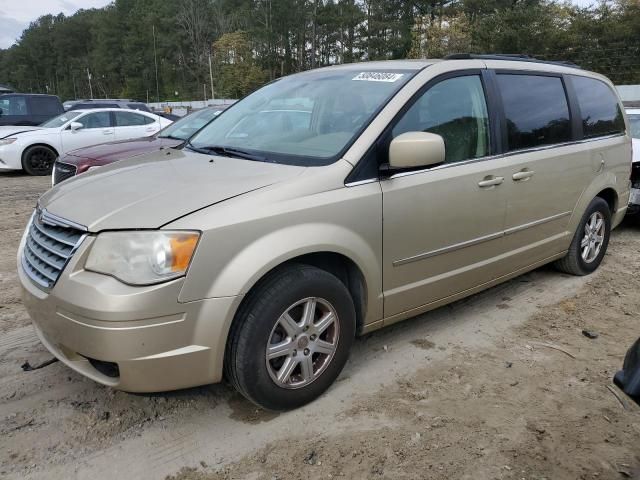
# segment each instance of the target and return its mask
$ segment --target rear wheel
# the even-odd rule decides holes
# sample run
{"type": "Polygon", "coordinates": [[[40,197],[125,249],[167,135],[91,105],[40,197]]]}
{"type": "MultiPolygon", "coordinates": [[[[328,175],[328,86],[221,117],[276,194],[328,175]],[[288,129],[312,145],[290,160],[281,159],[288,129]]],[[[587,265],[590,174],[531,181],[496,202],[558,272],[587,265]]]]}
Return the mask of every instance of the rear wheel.
{"type": "Polygon", "coordinates": [[[320,396],[335,380],[346,363],[355,333],[355,309],[349,292],[340,280],[328,272],[307,265],[292,265],[271,275],[252,293],[240,310],[230,333],[225,360],[225,372],[227,377],[244,396],[261,407],[272,410],[287,410],[301,406],[320,396]]]}
{"type": "Polygon", "coordinates": [[[56,158],[57,156],[54,150],[49,147],[42,145],[36,145],[26,149],[22,157],[22,166],[24,171],[29,175],[38,176],[50,175],[56,158]]]}
{"type": "Polygon", "coordinates": [[[607,249],[611,230],[611,214],[608,203],[599,196],[592,200],[579,225],[566,256],[555,263],[556,267],[560,270],[567,273],[580,276],[589,274],[596,270],[602,261],[607,249]]]}

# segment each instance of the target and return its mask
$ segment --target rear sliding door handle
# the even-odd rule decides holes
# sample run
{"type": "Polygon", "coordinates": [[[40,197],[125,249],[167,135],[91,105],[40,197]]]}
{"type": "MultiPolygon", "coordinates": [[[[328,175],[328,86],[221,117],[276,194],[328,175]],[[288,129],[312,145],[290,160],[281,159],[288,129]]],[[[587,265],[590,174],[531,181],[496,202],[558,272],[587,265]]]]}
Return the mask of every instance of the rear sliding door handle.
{"type": "Polygon", "coordinates": [[[512,175],[512,179],[515,181],[522,181],[527,180],[532,177],[535,173],[534,171],[530,170],[522,170],[512,175]]]}
{"type": "Polygon", "coordinates": [[[505,177],[487,176],[482,181],[478,182],[478,186],[482,188],[489,188],[494,187],[503,183],[505,177]]]}

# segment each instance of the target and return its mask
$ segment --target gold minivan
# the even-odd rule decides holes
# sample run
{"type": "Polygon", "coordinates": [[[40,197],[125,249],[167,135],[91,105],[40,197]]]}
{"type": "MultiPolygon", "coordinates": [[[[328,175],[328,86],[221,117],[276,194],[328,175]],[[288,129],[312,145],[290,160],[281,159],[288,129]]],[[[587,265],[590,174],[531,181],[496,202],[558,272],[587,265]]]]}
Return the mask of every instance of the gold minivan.
{"type": "Polygon", "coordinates": [[[616,93],[608,79],[572,66],[504,56],[457,55],[443,60],[393,61],[342,65],[296,74],[270,83],[232,106],[184,145],[97,169],[60,184],[41,197],[23,237],[18,255],[18,269],[26,305],[42,343],[67,366],[103,384],[131,392],[164,391],[228,380],[248,399],[267,409],[285,410],[309,403],[329,387],[344,366],[355,336],[439,307],[553,261],[562,271],[581,276],[596,270],[605,253],[611,230],[621,222],[628,204],[632,139],[616,93]]]}

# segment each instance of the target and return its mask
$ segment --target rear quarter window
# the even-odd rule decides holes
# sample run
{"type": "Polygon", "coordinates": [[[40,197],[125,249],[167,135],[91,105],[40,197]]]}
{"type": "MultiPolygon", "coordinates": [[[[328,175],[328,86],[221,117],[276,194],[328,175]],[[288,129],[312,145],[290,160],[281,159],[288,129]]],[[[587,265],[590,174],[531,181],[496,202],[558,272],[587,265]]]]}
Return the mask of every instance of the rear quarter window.
{"type": "Polygon", "coordinates": [[[573,75],[571,79],[577,97],[581,115],[584,138],[591,138],[625,132],[625,126],[622,111],[616,96],[608,85],[601,81],[596,79],[573,75]]]}
{"type": "Polygon", "coordinates": [[[43,115],[54,116],[64,112],[63,108],[57,98],[49,97],[31,97],[30,102],[32,113],[35,115],[43,115]]]}
{"type": "Polygon", "coordinates": [[[537,75],[517,74],[497,74],[497,80],[502,100],[506,119],[508,146],[509,151],[531,148],[559,143],[571,141],[571,129],[569,108],[562,79],[558,77],[537,75]]]}

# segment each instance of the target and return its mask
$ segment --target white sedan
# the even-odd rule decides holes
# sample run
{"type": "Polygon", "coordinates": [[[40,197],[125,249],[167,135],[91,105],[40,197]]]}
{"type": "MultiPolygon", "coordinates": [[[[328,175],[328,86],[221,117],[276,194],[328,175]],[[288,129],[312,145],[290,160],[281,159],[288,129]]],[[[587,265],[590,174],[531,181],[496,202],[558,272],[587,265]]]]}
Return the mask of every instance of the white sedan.
{"type": "Polygon", "coordinates": [[[173,122],[169,120],[151,113],[135,110],[111,108],[71,111],[62,114],[36,127],[6,126],[0,128],[0,170],[22,170],[31,175],[50,175],[54,161],[58,156],[80,148],[108,142],[151,136],[173,122]]]}

